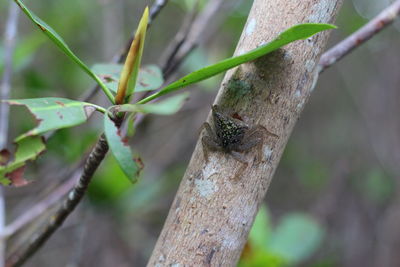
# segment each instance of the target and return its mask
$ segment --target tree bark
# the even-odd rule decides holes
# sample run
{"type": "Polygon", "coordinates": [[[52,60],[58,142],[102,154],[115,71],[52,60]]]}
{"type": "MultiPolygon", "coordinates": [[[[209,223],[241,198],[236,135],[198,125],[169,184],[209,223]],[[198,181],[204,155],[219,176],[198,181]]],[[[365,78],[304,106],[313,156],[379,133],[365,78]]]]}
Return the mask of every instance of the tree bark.
{"type": "MultiPolygon", "coordinates": [[[[227,72],[215,102],[218,105],[235,111],[250,124],[260,124],[279,136],[265,138],[263,148],[264,160],[259,164],[255,159],[256,149],[244,154],[249,163],[239,180],[235,175],[241,172],[242,164],[226,153],[218,152],[209,152],[209,162],[204,161],[202,143],[198,142],[186,172],[183,178],[162,231],[147,266],[235,266],[239,259],[258,209],[264,198],[285,146],[295,124],[316,83],[318,76],[317,66],[319,58],[325,47],[329,32],[323,32],[306,40],[298,41],[256,61],[242,65],[227,72]]],[[[332,23],[341,5],[342,0],[305,0],[301,1],[281,0],[255,0],[235,53],[236,55],[252,49],[274,38],[285,29],[299,23],[313,22],[318,23],[332,23]]]]}

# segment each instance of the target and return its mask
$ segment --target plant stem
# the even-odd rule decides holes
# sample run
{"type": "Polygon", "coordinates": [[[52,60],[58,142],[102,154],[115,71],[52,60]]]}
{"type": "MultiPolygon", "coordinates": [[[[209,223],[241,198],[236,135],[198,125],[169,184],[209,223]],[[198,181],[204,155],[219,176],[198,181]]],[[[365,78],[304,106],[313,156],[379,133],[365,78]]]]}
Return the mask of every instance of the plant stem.
{"type": "Polygon", "coordinates": [[[92,107],[93,105],[96,109],[98,111],[104,114],[108,114],[108,113],[107,109],[106,109],[102,107],[92,103],[87,103],[90,104],[92,107]]]}
{"type": "Polygon", "coordinates": [[[319,73],[323,72],[326,69],[331,66],[352,51],[367,41],[386,27],[390,25],[400,14],[400,0],[397,0],[388,7],[379,13],[377,16],[355,32],[326,52],[322,55],[319,64],[318,69],[319,73]]]}
{"type": "Polygon", "coordinates": [[[9,267],[16,266],[20,266],[42,246],[50,237],[63,223],[68,216],[76,207],[80,202],[83,197],[92,178],[94,173],[104,158],[109,148],[104,135],[102,134],[86,161],[82,175],[68,195],[61,206],[57,210],[54,215],[50,217],[47,223],[42,230],[31,236],[30,240],[27,241],[27,247],[20,249],[8,258],[6,264],[9,267]]]}

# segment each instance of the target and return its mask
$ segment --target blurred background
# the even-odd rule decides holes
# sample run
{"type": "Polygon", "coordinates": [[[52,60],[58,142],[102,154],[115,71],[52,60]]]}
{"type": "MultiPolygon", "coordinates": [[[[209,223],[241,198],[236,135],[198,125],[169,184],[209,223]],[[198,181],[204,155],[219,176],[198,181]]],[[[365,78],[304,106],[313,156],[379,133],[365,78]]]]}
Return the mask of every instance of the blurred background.
{"type": "MultiPolygon", "coordinates": [[[[400,266],[400,187],[400,54],[400,25],[398,21],[321,75],[318,84],[295,129],[278,168],[241,259],[240,266],[400,266]]],[[[145,166],[141,179],[135,186],[124,178],[114,159],[109,155],[95,176],[87,197],[65,224],[25,266],[145,266],[162,226],[197,139],[200,126],[206,118],[218,89],[222,75],[191,87],[191,96],[180,112],[172,116],[146,116],[141,121],[132,142],[132,148],[142,156],[145,166]]],[[[109,61],[122,50],[137,24],[145,5],[151,5],[153,1],[103,0],[42,0],[26,1],[30,8],[60,34],[77,54],[89,65],[109,61]]],[[[94,86],[93,81],[55,47],[24,15],[20,14],[11,93],[11,98],[25,98],[55,96],[76,99],[94,86]]],[[[75,175],[83,154],[87,155],[101,130],[101,119],[98,115],[91,118],[88,124],[70,129],[59,131],[49,139],[47,153],[28,168],[27,177],[35,181],[23,188],[6,188],[7,222],[12,222],[30,210],[38,203],[48,203],[51,196],[58,197],[75,175]]],[[[199,44],[170,77],[174,78],[232,55],[253,1],[239,0],[225,0],[208,22],[199,44]]],[[[197,6],[195,0],[171,0],[154,21],[148,32],[143,63],[162,64],[166,49],[186,19],[197,6]]],[[[339,28],[332,35],[329,47],[351,34],[393,1],[354,0],[345,2],[336,23],[339,28]]],[[[33,120],[23,108],[12,108],[10,120],[10,140],[33,126],[33,120]]],[[[49,207],[43,216],[12,237],[8,243],[8,251],[18,248],[24,238],[52,211],[49,207]]],[[[10,1],[0,1],[0,33],[4,33],[10,1]]],[[[100,92],[92,101],[96,103],[107,103],[100,92]]],[[[205,10],[209,2],[200,0],[199,13],[205,10]]],[[[0,58],[3,54],[4,42],[0,46],[0,58]]],[[[3,70],[4,62],[1,58],[0,74],[3,70]]]]}

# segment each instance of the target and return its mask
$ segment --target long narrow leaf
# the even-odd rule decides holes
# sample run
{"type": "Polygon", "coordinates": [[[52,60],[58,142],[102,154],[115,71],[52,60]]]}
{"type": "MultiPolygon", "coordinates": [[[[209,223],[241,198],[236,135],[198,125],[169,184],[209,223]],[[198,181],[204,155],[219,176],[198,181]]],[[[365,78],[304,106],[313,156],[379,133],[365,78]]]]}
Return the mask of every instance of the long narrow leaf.
{"type": "Polygon", "coordinates": [[[149,113],[161,115],[170,115],[176,113],[181,108],[188,96],[188,93],[183,93],[176,95],[155,103],[141,104],[126,104],[118,106],[118,111],[123,112],[132,112],[149,113]]]}
{"type": "Polygon", "coordinates": [[[89,67],[84,64],[72,51],[59,34],[31,11],[19,0],[14,0],[31,21],[38,26],[43,33],[63,52],[77,64],[82,69],[100,85],[104,92],[110,100],[114,103],[114,98],[112,94],[97,75],[91,71],[89,67]]]}
{"type": "Polygon", "coordinates": [[[244,54],[223,60],[213,65],[197,70],[170,84],[158,92],[138,102],[141,104],[146,103],[156,98],[192,84],[206,79],[239,65],[256,59],[294,41],[305,39],[319,32],[330,29],[337,28],[334,25],[326,24],[306,23],[293,26],[280,34],[276,39],[251,51],[244,54]]]}

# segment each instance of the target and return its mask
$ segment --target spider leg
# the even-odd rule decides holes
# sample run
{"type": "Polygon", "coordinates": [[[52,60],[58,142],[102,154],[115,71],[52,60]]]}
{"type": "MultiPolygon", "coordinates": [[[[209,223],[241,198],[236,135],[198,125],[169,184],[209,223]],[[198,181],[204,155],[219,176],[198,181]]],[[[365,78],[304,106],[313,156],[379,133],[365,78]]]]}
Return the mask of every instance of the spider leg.
{"type": "Polygon", "coordinates": [[[259,163],[262,159],[262,149],[264,141],[263,137],[255,134],[251,136],[249,140],[248,138],[245,143],[238,145],[235,149],[235,151],[242,152],[246,152],[250,150],[251,148],[256,147],[257,147],[257,161],[259,161],[259,163]]]}
{"type": "Polygon", "coordinates": [[[216,136],[216,135],[212,129],[209,123],[208,122],[204,122],[200,128],[199,130],[199,134],[201,134],[201,133],[205,128],[207,135],[208,135],[214,139],[218,138],[216,136]]]}
{"type": "Polygon", "coordinates": [[[246,135],[248,136],[246,137],[250,137],[255,134],[262,134],[263,136],[267,135],[265,136],[279,137],[279,136],[271,132],[265,127],[259,124],[256,125],[250,129],[249,130],[246,135]]]}
{"type": "Polygon", "coordinates": [[[279,138],[279,136],[271,132],[265,127],[261,125],[256,125],[254,128],[254,133],[261,132],[262,134],[261,141],[258,147],[258,160],[259,162],[263,161],[263,145],[266,137],[269,136],[277,138],[279,138]]]}
{"type": "Polygon", "coordinates": [[[235,151],[231,151],[230,153],[234,159],[235,158],[238,161],[242,163],[239,169],[235,174],[233,178],[234,181],[239,181],[240,179],[240,178],[248,166],[248,163],[243,155],[235,151]]]}
{"type": "Polygon", "coordinates": [[[232,151],[234,150],[230,151],[230,153],[234,159],[235,159],[240,162],[244,164],[248,164],[248,163],[245,157],[240,153],[236,151],[232,151]]]}
{"type": "Polygon", "coordinates": [[[258,163],[262,161],[263,161],[263,152],[262,154],[263,144],[267,134],[268,136],[278,137],[276,134],[272,133],[265,128],[264,126],[260,125],[256,125],[256,126],[250,129],[246,134],[244,138],[244,143],[240,144],[235,147],[235,150],[241,152],[249,151],[253,147],[257,146],[257,161],[258,163]]]}
{"type": "Polygon", "coordinates": [[[203,153],[205,161],[208,162],[208,150],[214,151],[218,151],[223,149],[222,148],[216,140],[209,136],[203,136],[201,140],[203,147],[203,153]]]}

